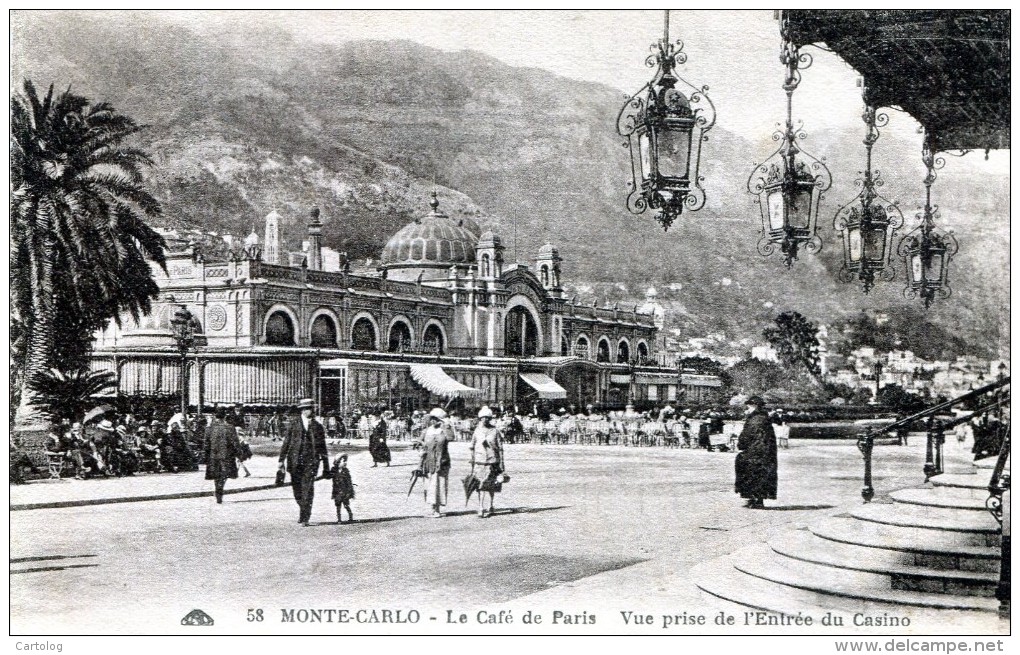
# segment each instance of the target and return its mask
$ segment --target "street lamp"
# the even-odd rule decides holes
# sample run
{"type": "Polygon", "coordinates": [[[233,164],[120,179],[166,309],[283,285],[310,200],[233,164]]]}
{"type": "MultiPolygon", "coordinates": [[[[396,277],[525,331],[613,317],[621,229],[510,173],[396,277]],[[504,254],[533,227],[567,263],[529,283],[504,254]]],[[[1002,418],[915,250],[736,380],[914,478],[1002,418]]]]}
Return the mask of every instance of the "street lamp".
{"type": "Polygon", "coordinates": [[[926,133],[922,148],[922,158],[927,170],[924,182],[926,198],[922,213],[916,216],[922,223],[905,236],[899,244],[898,253],[905,261],[907,273],[907,284],[903,293],[906,298],[922,297],[925,309],[929,308],[937,297],[945,299],[952,295],[948,282],[948,269],[952,258],[958,250],[958,243],[954,235],[935,226],[934,219],[939,217],[938,206],[931,204],[931,187],[937,177],[936,170],[945,166],[945,160],[941,157],[935,157],[930,134],[926,133]]]}
{"type": "Polygon", "coordinates": [[[797,258],[799,248],[803,246],[810,254],[821,251],[822,243],[816,232],[819,205],[823,192],[831,186],[831,174],[822,162],[801,149],[796,140],[807,138],[799,126],[795,129],[792,116],[792,97],[801,80],[800,70],[810,67],[813,59],[810,54],[801,52],[788,35],[788,19],[785,15],[780,18],[783,41],[780,60],[787,69],[783,86],[787,98],[787,116],[784,130],[773,133],[773,140],[782,142],[780,147],[751,173],[747,183],[748,192],[757,196],[762,222],[762,235],[757,245],[758,252],[765,257],[773,254],[778,246],[784,256],[784,262],[789,269],[797,258]]]}
{"type": "Polygon", "coordinates": [[[864,293],[868,293],[874,284],[876,274],[886,281],[892,281],[896,271],[889,265],[892,239],[896,231],[903,223],[903,216],[896,203],[890,202],[877,193],[876,188],[884,184],[879,171],[872,171],[872,148],[880,135],[878,128],[888,123],[888,114],[878,113],[873,105],[866,105],[862,118],[867,126],[867,132],[863,142],[866,148],[866,166],[861,179],[856,182],[862,189],[861,193],[852,201],[839,209],[834,218],[834,228],[842,233],[844,256],[844,263],[838,278],[847,284],[858,278],[863,284],[864,293]]]}
{"type": "Polygon", "coordinates": [[[619,134],[626,137],[631,159],[631,192],[627,199],[628,210],[639,215],[649,208],[657,212],[656,218],[665,230],[681,215],[684,207],[695,212],[705,205],[705,195],[700,183],[703,179],[699,174],[701,145],[715,121],[715,109],[707,94],[708,86],[696,87],[676,74],[675,67],[686,62],[682,41],[669,42],[669,11],[665,10],[663,38],[651,47],[656,51],[646,59],[646,65],[657,68],[652,80],[625,102],[618,116],[617,129],[619,134]]]}
{"type": "Polygon", "coordinates": [[[187,363],[187,356],[190,351],[197,346],[205,345],[206,339],[200,332],[200,326],[192,313],[182,304],[176,309],[170,322],[174,340],[181,358],[180,365],[180,386],[181,412],[182,416],[187,416],[187,392],[188,386],[187,363]]]}

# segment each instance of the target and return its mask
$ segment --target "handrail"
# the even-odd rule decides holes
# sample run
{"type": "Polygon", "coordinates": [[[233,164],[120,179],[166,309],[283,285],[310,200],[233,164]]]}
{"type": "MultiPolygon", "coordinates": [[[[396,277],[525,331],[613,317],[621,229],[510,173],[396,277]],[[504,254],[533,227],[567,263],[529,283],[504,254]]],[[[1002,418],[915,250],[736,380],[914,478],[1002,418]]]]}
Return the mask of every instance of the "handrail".
{"type": "Polygon", "coordinates": [[[872,429],[864,436],[876,436],[883,433],[893,431],[910,424],[919,419],[935,415],[953,406],[1009,384],[1011,378],[1007,376],[1002,379],[975,390],[970,391],[956,398],[938,404],[888,425],[872,429]]]}
{"type": "MultiPolygon", "coordinates": [[[[985,504],[987,509],[1002,529],[1004,494],[1010,490],[1010,475],[1004,472],[1006,462],[1010,456],[1010,434],[1008,429],[1004,435],[995,467],[988,487],[989,495],[985,504]]],[[[1000,575],[996,590],[995,597],[999,602],[999,614],[1003,619],[1010,616],[1011,580],[1011,568],[1010,535],[1004,532],[1001,536],[1000,551],[1000,575]]]]}
{"type": "MultiPolygon", "coordinates": [[[[896,431],[909,425],[918,420],[932,417],[956,405],[1000,389],[1010,383],[1010,376],[1001,379],[947,401],[938,404],[882,427],[872,429],[858,437],[857,445],[864,459],[864,484],[861,491],[864,502],[870,502],[874,496],[874,488],[872,482],[872,454],[875,438],[882,434],[896,431]]],[[[944,440],[944,432],[948,423],[930,421],[928,427],[928,440],[924,470],[927,479],[941,472],[941,446],[944,440]]],[[[985,413],[999,406],[1004,399],[996,398],[996,402],[987,405],[969,415],[968,419],[985,413]]],[[[952,424],[956,424],[957,419],[953,419],[952,424]]]]}

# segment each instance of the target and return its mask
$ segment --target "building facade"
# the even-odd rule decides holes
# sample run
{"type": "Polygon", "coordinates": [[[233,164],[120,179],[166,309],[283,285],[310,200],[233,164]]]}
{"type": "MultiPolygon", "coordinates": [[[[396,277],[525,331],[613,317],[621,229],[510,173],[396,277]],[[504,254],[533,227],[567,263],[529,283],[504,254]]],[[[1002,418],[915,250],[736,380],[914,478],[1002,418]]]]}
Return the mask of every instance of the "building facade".
{"type": "Polygon", "coordinates": [[[456,401],[471,407],[484,403],[530,409],[539,399],[555,405],[621,406],[632,400],[644,405],[678,400],[677,370],[655,366],[656,317],[641,312],[574,304],[563,296],[560,252],[550,244],[542,247],[532,263],[505,264],[500,236],[441,213],[434,193],[430,212],[401,229],[386,243],[377,272],[354,275],[346,265],[337,271],[324,271],[318,211],[310,216],[307,255],[296,265],[282,265],[279,251],[278,214],[267,216],[265,250],[251,237],[225,261],[207,261],[196,247],[168,255],[166,272],[154,269],[161,290],[150,314],[136,323],[128,316],[96,335],[92,366],[117,374],[119,394],[127,396],[171,396],[180,392],[182,360],[185,366],[188,403],[199,408],[217,402],[285,407],[306,396],[316,397],[324,411],[384,406],[407,410],[456,401]],[[182,359],[173,340],[171,320],[180,305],[188,309],[205,343],[182,359]]]}

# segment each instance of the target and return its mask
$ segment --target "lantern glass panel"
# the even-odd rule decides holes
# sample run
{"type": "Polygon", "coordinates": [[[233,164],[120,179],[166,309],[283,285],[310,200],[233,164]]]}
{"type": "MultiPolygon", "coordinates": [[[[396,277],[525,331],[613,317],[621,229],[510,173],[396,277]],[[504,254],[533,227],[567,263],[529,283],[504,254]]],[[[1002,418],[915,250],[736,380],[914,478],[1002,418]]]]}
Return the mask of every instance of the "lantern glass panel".
{"type": "Polygon", "coordinates": [[[668,177],[686,179],[688,175],[690,153],[691,131],[686,128],[666,125],[657,132],[657,151],[658,159],[657,163],[660,174],[668,177]]]}
{"type": "Polygon", "coordinates": [[[943,259],[941,251],[936,251],[930,255],[925,263],[925,268],[924,272],[926,281],[936,281],[941,280],[942,274],[943,259]]]}
{"type": "Polygon", "coordinates": [[[798,184],[792,196],[789,206],[787,219],[789,227],[797,229],[807,229],[810,225],[810,212],[812,204],[812,194],[813,186],[802,186],[798,184]]]}
{"type": "Polygon", "coordinates": [[[859,227],[855,227],[848,230],[847,238],[849,247],[850,259],[853,262],[858,262],[863,258],[862,247],[862,239],[861,230],[859,227]]]}
{"type": "Polygon", "coordinates": [[[782,230],[785,226],[785,219],[784,198],[781,189],[777,188],[767,194],[767,203],[770,230],[782,230]]]}
{"type": "Polygon", "coordinates": [[[885,240],[886,232],[884,227],[877,227],[873,226],[864,231],[864,252],[867,259],[874,261],[884,261],[885,257],[885,240]]]}
{"type": "Polygon", "coordinates": [[[650,138],[648,132],[643,132],[639,134],[638,140],[640,156],[641,172],[643,180],[647,180],[651,178],[653,169],[652,166],[652,158],[650,138]]]}
{"type": "Polygon", "coordinates": [[[924,281],[921,255],[918,253],[911,256],[910,261],[911,264],[909,269],[911,276],[911,281],[915,283],[920,283],[924,281]]]}

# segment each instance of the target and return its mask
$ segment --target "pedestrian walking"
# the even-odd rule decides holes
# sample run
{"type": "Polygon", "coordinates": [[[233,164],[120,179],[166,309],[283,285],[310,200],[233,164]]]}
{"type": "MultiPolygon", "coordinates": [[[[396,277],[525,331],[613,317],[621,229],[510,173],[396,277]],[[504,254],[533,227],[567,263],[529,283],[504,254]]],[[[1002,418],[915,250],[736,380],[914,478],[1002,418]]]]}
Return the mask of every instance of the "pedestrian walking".
{"type": "Polygon", "coordinates": [[[369,440],[369,451],[373,460],[373,467],[377,467],[379,463],[385,463],[388,467],[392,458],[387,443],[387,424],[384,416],[380,416],[376,424],[372,427],[372,431],[369,440]]]}
{"type": "Polygon", "coordinates": [[[309,525],[314,497],[314,484],[319,462],[321,461],[324,475],[328,474],[329,464],[325,440],[325,432],[323,426],[313,419],[314,402],[311,398],[301,399],[298,405],[300,416],[291,421],[286,431],[279,458],[279,469],[285,469],[291,476],[291,483],[294,497],[299,507],[299,523],[304,526],[309,525]]]}
{"type": "Polygon", "coordinates": [[[205,479],[214,481],[216,503],[222,504],[226,480],[238,478],[237,460],[242,456],[242,450],[235,427],[228,423],[228,417],[226,408],[218,405],[214,410],[212,421],[207,430],[204,446],[205,464],[206,464],[205,479]]]}
{"type": "Polygon", "coordinates": [[[420,468],[428,480],[425,497],[427,505],[431,508],[431,516],[437,518],[442,516],[442,509],[447,503],[450,462],[448,444],[453,439],[452,430],[446,422],[447,415],[445,411],[437,407],[429,412],[428,420],[429,424],[423,434],[424,442],[420,468]]]}
{"type": "Polygon", "coordinates": [[[478,500],[479,498],[478,515],[481,519],[494,513],[494,495],[501,491],[504,469],[503,445],[501,432],[495,427],[493,413],[488,406],[483,406],[478,414],[479,423],[473,434],[471,449],[471,459],[472,475],[479,481],[478,500]],[[486,508],[486,499],[488,499],[488,508],[486,508]]]}
{"type": "Polygon", "coordinates": [[[746,508],[764,509],[764,499],[776,499],[778,483],[778,462],[776,436],[765,408],[765,401],[759,396],[752,396],[746,402],[746,419],[737,443],[738,452],[735,462],[735,492],[747,500],[746,508]]]}
{"type": "Polygon", "coordinates": [[[354,521],[349,501],[355,498],[354,486],[347,464],[348,454],[341,454],[335,460],[331,469],[332,485],[332,497],[335,504],[338,524],[342,523],[342,509],[346,509],[349,523],[354,521]]]}

